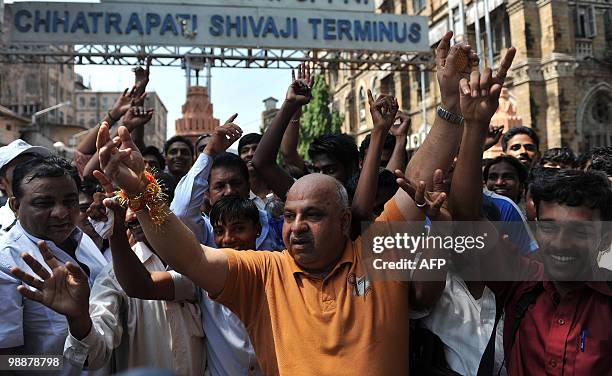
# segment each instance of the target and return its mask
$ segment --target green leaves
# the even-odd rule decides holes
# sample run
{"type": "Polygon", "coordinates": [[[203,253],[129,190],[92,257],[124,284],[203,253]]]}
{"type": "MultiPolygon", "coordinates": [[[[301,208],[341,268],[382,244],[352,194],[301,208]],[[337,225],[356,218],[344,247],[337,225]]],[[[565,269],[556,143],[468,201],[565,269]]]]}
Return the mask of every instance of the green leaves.
{"type": "Polygon", "coordinates": [[[336,134],[341,132],[341,126],[344,118],[335,110],[331,110],[332,95],[323,75],[316,75],[312,91],[312,98],[309,104],[304,107],[304,111],[300,120],[300,131],[298,149],[299,154],[305,159],[308,159],[308,148],[312,141],[317,137],[326,134],[336,134]]]}

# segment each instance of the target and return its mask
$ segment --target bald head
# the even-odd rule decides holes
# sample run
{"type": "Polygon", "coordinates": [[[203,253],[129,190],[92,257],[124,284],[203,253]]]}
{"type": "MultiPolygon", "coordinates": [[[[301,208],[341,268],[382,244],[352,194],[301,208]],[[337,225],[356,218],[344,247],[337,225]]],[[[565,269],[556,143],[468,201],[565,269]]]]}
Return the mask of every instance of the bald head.
{"type": "Polygon", "coordinates": [[[328,175],[318,173],[306,175],[296,181],[287,194],[287,199],[295,199],[301,197],[309,197],[334,198],[340,210],[348,208],[349,206],[348,194],[344,186],[336,179],[328,175]]]}
{"type": "Polygon", "coordinates": [[[285,202],[283,232],[283,239],[288,248],[289,252],[299,266],[313,272],[328,272],[333,267],[344,251],[347,239],[349,239],[349,231],[351,220],[351,213],[349,208],[347,192],[341,183],[331,176],[320,174],[311,174],[303,177],[296,182],[289,191],[285,202]]]}

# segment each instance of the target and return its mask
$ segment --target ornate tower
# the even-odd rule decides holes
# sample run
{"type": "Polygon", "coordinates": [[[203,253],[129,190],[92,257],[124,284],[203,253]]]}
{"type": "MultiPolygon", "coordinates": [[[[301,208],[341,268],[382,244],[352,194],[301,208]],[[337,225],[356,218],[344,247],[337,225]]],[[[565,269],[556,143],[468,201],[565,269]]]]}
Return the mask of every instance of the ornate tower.
{"type": "Polygon", "coordinates": [[[182,107],[182,118],[176,120],[176,134],[189,138],[194,143],[201,134],[208,133],[212,133],[219,124],[219,119],[213,118],[213,106],[209,99],[208,88],[200,86],[192,86],[188,88],[186,103],[182,107]]]}

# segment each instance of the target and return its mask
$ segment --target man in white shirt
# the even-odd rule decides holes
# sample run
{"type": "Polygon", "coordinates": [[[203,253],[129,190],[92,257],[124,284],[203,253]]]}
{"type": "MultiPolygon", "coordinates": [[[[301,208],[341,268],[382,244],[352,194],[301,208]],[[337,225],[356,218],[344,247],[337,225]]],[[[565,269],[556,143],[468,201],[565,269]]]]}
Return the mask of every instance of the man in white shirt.
{"type": "MultiPolygon", "coordinates": [[[[5,191],[8,198],[13,195],[12,190],[12,182],[13,172],[16,166],[24,163],[38,155],[44,157],[51,155],[50,151],[43,147],[33,146],[20,139],[18,139],[5,146],[0,148],[0,188],[5,191]]],[[[0,209],[0,241],[12,227],[16,223],[16,219],[12,209],[11,210],[8,200],[0,209]]]]}
{"type": "MultiPolygon", "coordinates": [[[[206,363],[206,356],[198,296],[195,286],[190,280],[175,272],[169,271],[174,288],[169,301],[149,300],[129,297],[118,281],[118,276],[126,273],[147,275],[151,272],[169,270],[149,246],[134,213],[130,211],[126,214],[118,205],[114,204],[114,229],[110,241],[114,264],[105,266],[96,279],[90,292],[87,284],[68,268],[54,261],[52,255],[43,253],[45,261],[52,269],[52,273],[43,284],[34,285],[41,302],[58,313],[66,316],[69,323],[69,334],[65,342],[64,355],[67,362],[76,369],[99,370],[109,365],[106,373],[123,371],[131,368],[146,367],[169,370],[178,375],[203,375],[206,363]],[[127,221],[127,226],[136,242],[131,250],[126,231],[124,217],[127,221]],[[75,282],[72,286],[68,274],[75,282]],[[45,300],[45,295],[55,298],[45,300]]],[[[29,284],[36,277],[29,277],[23,272],[13,271],[14,275],[29,284]]],[[[30,269],[36,271],[42,268],[29,262],[30,269]]]]}
{"type": "MultiPolygon", "coordinates": [[[[78,188],[80,181],[77,171],[67,160],[52,156],[44,158],[36,158],[17,166],[13,172],[11,207],[16,210],[17,222],[6,235],[0,250],[0,291],[3,301],[0,305],[0,354],[38,354],[61,355],[63,351],[63,345],[68,332],[68,323],[64,316],[58,314],[28,296],[22,297],[18,289],[32,291],[11,275],[11,269],[16,267],[27,272],[32,272],[25,259],[35,260],[45,265],[39,246],[47,249],[61,263],[69,262],[76,268],[83,271],[88,284],[92,285],[94,280],[106,262],[91,239],[76,228],[79,213],[78,200],[78,188]],[[24,259],[22,253],[28,254],[24,259]]],[[[38,272],[48,274],[50,268],[44,267],[38,272]]]]}

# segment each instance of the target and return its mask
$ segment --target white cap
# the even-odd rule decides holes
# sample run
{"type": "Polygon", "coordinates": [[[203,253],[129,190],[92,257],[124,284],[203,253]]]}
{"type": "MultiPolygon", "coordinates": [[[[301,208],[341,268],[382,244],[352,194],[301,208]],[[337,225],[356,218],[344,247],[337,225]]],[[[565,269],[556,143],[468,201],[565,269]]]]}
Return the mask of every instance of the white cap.
{"type": "Polygon", "coordinates": [[[20,155],[25,154],[31,154],[38,155],[44,157],[50,156],[52,154],[50,150],[44,147],[37,146],[33,146],[24,141],[20,139],[18,139],[5,146],[0,148],[0,170],[14,159],[20,155]]]}

